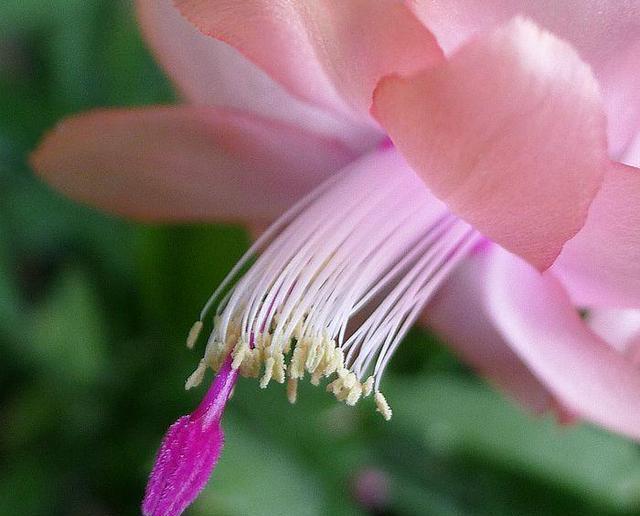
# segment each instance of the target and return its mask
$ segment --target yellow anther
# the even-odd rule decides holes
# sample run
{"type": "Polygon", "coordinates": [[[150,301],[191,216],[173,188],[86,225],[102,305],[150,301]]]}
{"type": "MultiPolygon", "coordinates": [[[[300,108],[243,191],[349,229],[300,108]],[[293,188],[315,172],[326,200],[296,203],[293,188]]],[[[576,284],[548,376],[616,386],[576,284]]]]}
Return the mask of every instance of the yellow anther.
{"type": "Polygon", "coordinates": [[[386,421],[390,420],[392,416],[392,411],[385,397],[380,391],[376,391],[375,394],[376,411],[380,413],[386,421]]]}
{"type": "MultiPolygon", "coordinates": [[[[376,410],[387,420],[391,419],[392,411],[382,393],[374,390],[375,378],[371,376],[361,383],[355,373],[345,366],[345,358],[343,350],[329,336],[313,337],[308,334],[302,335],[305,318],[301,318],[297,324],[292,338],[284,339],[284,333],[274,331],[281,315],[276,313],[270,322],[269,327],[264,333],[255,332],[250,334],[243,332],[239,320],[229,320],[225,335],[220,330],[220,319],[216,319],[213,333],[205,349],[204,357],[185,383],[185,388],[190,389],[201,383],[208,367],[218,370],[228,357],[232,357],[232,367],[238,370],[242,376],[259,378],[260,388],[266,388],[271,380],[281,383],[287,383],[286,390],[289,403],[296,403],[299,379],[303,378],[307,370],[311,374],[311,383],[318,386],[323,378],[335,375],[326,388],[338,401],[342,401],[351,406],[356,405],[362,398],[375,393],[376,410]]],[[[197,321],[190,330],[186,345],[191,347],[195,344],[203,327],[202,321],[197,321]]],[[[292,321],[285,321],[285,325],[290,325],[292,321]]]]}
{"type": "Polygon", "coordinates": [[[288,400],[291,404],[295,404],[297,399],[297,394],[298,380],[294,378],[289,378],[287,382],[287,396],[288,400]]]}
{"type": "Polygon", "coordinates": [[[274,368],[275,361],[273,357],[269,357],[264,361],[265,367],[265,371],[260,381],[260,388],[266,388],[272,377],[274,368]]]}
{"type": "Polygon", "coordinates": [[[203,322],[199,320],[192,325],[187,338],[186,344],[189,349],[193,348],[200,334],[203,327],[203,322]]]}
{"type": "Polygon", "coordinates": [[[190,389],[198,386],[202,381],[204,377],[208,364],[206,360],[202,359],[199,363],[197,367],[193,372],[188,378],[185,383],[185,390],[190,390],[190,389]]]}
{"type": "Polygon", "coordinates": [[[352,386],[347,396],[346,401],[346,405],[354,406],[359,400],[363,392],[363,388],[361,383],[357,382],[356,384],[352,386]]]}

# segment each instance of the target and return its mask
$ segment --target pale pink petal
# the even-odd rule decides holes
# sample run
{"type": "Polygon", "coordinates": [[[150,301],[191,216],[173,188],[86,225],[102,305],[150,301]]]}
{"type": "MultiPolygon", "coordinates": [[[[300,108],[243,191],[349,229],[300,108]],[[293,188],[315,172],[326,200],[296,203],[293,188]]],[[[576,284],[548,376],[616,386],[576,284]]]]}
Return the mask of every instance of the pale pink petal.
{"type": "Polygon", "coordinates": [[[610,168],[605,177],[602,188],[596,197],[590,209],[587,221],[583,229],[571,240],[567,242],[553,269],[561,278],[576,304],[583,306],[640,307],[640,169],[618,164],[610,168]]]}
{"type": "Polygon", "coordinates": [[[290,126],[229,110],[192,107],[157,107],[147,109],[99,111],[73,117],[63,122],[46,137],[31,159],[34,169],[54,188],[77,200],[114,213],[146,221],[221,220],[242,222],[272,220],[301,196],[352,159],[354,155],[335,142],[290,126]]]}
{"type": "Polygon", "coordinates": [[[375,146],[379,138],[377,131],[370,124],[356,123],[305,102],[289,93],[265,72],[235,49],[225,43],[202,34],[182,16],[171,0],[137,0],[140,22],[145,38],[159,61],[186,98],[193,103],[211,105],[217,107],[230,107],[299,126],[305,129],[342,140],[352,148],[363,151],[375,146]]]}
{"type": "Polygon", "coordinates": [[[450,54],[473,35],[489,31],[517,15],[522,15],[530,18],[549,31],[572,44],[584,60],[590,64],[602,86],[608,118],[608,132],[612,157],[618,158],[628,143],[631,136],[640,126],[640,20],[640,2],[633,0],[450,0],[445,2],[429,0],[406,0],[408,4],[436,36],[446,53],[450,54]]]}
{"type": "Polygon", "coordinates": [[[550,273],[542,274],[521,260],[494,245],[486,284],[487,306],[498,330],[514,351],[569,411],[580,417],[636,439],[640,439],[640,370],[593,332],[581,318],[560,284],[550,273]]]}
{"type": "Polygon", "coordinates": [[[640,357],[637,352],[640,351],[640,309],[595,309],[589,311],[588,318],[588,323],[595,333],[621,353],[626,354],[633,361],[637,364],[640,364],[640,357]]]}
{"type": "Polygon", "coordinates": [[[373,90],[379,78],[391,72],[411,73],[438,62],[443,56],[432,35],[402,3],[392,0],[318,0],[313,2],[253,0],[238,1],[176,0],[176,4],[187,18],[204,33],[228,43],[247,56],[292,92],[304,99],[343,113],[353,108],[367,118],[373,90]]]}
{"type": "Polygon", "coordinates": [[[497,31],[464,47],[447,63],[409,78],[391,77],[382,80],[375,93],[374,114],[387,130],[394,143],[436,196],[445,202],[453,212],[472,224],[488,237],[542,269],[551,265],[565,241],[574,236],[584,223],[588,208],[601,183],[607,160],[604,121],[597,85],[589,70],[570,47],[526,20],[516,19],[497,31]]]}
{"type": "Polygon", "coordinates": [[[527,368],[522,361],[510,348],[495,328],[486,310],[484,294],[484,285],[491,253],[486,246],[476,252],[463,262],[436,295],[433,301],[427,306],[422,321],[436,331],[453,350],[467,363],[490,382],[539,415],[549,410],[556,410],[556,405],[550,393],[527,368]]]}
{"type": "Polygon", "coordinates": [[[626,150],[622,160],[622,162],[633,167],[640,168],[640,130],[636,135],[632,142],[626,150]]]}

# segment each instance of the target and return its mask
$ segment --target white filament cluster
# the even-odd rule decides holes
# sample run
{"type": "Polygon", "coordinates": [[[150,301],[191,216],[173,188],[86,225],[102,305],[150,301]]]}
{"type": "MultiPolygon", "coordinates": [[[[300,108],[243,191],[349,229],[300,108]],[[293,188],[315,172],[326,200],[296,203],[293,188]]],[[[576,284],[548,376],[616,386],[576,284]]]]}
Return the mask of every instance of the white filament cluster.
{"type": "Polygon", "coordinates": [[[288,383],[288,399],[295,402],[297,382],[308,373],[316,386],[325,377],[336,376],[326,387],[338,399],[351,405],[374,392],[378,411],[387,419],[391,417],[391,410],[379,389],[380,379],[391,356],[414,321],[445,278],[478,241],[479,235],[468,225],[449,213],[444,205],[434,198],[392,148],[361,160],[329,180],[295,206],[272,226],[252,247],[211,297],[189,337],[188,344],[193,345],[210,308],[218,301],[213,328],[202,362],[187,383],[187,387],[198,385],[207,367],[217,369],[230,353],[234,366],[243,376],[260,377],[261,388],[273,380],[288,383]],[[242,270],[255,257],[255,261],[243,275],[242,270]]]}

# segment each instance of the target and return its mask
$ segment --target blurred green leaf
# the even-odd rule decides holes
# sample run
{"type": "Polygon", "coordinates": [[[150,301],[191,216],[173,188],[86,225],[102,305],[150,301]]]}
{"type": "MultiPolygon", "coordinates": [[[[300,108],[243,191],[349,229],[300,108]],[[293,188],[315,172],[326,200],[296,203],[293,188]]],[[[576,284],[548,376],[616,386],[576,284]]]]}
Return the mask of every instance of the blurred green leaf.
{"type": "Polygon", "coordinates": [[[438,376],[431,378],[417,378],[409,380],[390,379],[385,386],[394,409],[394,419],[400,428],[417,436],[428,449],[442,455],[470,457],[519,474],[532,476],[557,488],[570,490],[578,496],[590,500],[595,506],[602,505],[610,510],[640,512],[640,450],[627,440],[587,426],[561,427],[549,418],[539,419],[529,416],[491,390],[474,382],[446,376],[438,376]]]}
{"type": "Polygon", "coordinates": [[[217,514],[252,516],[278,516],[284,513],[305,516],[318,516],[326,513],[327,496],[320,478],[304,465],[297,462],[286,448],[278,447],[261,436],[259,428],[250,429],[239,420],[228,418],[224,425],[227,430],[225,447],[223,455],[208,487],[194,507],[193,514],[202,516],[217,514]]]}
{"type": "Polygon", "coordinates": [[[33,319],[31,329],[33,330],[30,349],[24,351],[30,353],[37,366],[58,383],[73,385],[77,388],[84,384],[96,381],[108,362],[105,351],[104,324],[95,294],[86,276],[78,271],[68,271],[62,276],[49,297],[33,319]]]}

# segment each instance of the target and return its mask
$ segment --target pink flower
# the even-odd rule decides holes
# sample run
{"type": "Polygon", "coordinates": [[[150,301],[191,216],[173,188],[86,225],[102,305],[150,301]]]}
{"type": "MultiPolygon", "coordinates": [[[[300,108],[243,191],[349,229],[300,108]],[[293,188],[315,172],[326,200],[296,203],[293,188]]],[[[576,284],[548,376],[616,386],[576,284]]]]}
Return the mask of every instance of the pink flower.
{"type": "Polygon", "coordinates": [[[378,0],[267,1],[176,0],[179,11],[167,0],[139,1],[139,14],[148,42],[191,105],[89,113],[67,120],[47,137],[33,157],[34,168],[52,185],[75,199],[119,214],[147,221],[234,220],[259,228],[287,211],[259,240],[205,307],[188,343],[193,344],[211,308],[216,306],[215,321],[203,359],[186,386],[198,385],[209,367],[221,370],[200,408],[171,427],[161,448],[143,505],[145,514],[179,514],[203,487],[222,449],[221,414],[237,374],[288,383],[289,399],[295,402],[297,381],[309,372],[313,384],[332,376],[328,390],[351,406],[373,392],[378,410],[388,420],[392,412],[379,388],[384,368],[409,327],[418,319],[432,325],[479,372],[536,411],[554,410],[562,422],[583,418],[636,439],[640,438],[640,230],[640,123],[640,7],[635,0],[603,1],[452,0],[448,2],[378,0]],[[257,252],[259,256],[245,274],[238,273],[257,252]],[[583,319],[576,308],[589,310],[583,319]]]}

